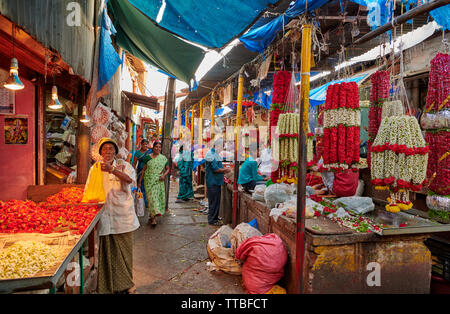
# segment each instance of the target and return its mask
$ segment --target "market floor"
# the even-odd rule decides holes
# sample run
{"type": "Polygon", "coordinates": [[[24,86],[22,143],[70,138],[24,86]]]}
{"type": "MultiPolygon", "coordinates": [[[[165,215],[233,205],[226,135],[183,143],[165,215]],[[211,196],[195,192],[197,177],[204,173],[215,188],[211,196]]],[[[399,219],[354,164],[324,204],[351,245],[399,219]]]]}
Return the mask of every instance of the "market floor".
{"type": "Polygon", "coordinates": [[[241,277],[224,273],[220,271],[209,271],[206,263],[210,261],[206,248],[209,237],[216,231],[218,227],[208,225],[206,215],[194,210],[201,207],[197,200],[184,203],[175,203],[178,190],[178,183],[171,182],[168,211],[163,217],[159,217],[157,226],[153,227],[148,224],[148,213],[143,217],[139,218],[141,226],[135,233],[134,240],[133,274],[138,294],[244,294],[241,277]]]}

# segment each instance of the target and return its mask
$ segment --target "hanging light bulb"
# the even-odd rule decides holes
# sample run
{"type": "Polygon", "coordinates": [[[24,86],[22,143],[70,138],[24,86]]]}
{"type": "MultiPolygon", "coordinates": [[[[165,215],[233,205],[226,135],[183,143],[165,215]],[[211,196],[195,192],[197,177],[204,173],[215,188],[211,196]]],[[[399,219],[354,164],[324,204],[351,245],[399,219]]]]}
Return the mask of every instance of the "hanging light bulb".
{"type": "Polygon", "coordinates": [[[51,102],[48,107],[51,109],[57,110],[62,108],[63,106],[59,100],[58,97],[57,91],[57,87],[54,85],[52,88],[52,98],[51,102]]]}
{"type": "Polygon", "coordinates": [[[16,58],[12,58],[11,62],[10,73],[8,78],[4,85],[5,88],[12,90],[20,90],[24,88],[24,84],[20,81],[20,79],[18,75],[18,61],[16,58]]]}
{"type": "Polygon", "coordinates": [[[15,91],[16,90],[22,90],[24,87],[24,85],[20,80],[18,73],[18,61],[15,57],[15,45],[14,38],[15,30],[15,26],[13,23],[12,34],[13,58],[11,60],[11,64],[9,77],[8,78],[4,85],[5,88],[15,91]]]}
{"type": "Polygon", "coordinates": [[[90,120],[87,115],[87,111],[86,106],[83,106],[83,110],[81,120],[80,118],[80,122],[85,123],[91,122],[90,121],[90,120]]]}

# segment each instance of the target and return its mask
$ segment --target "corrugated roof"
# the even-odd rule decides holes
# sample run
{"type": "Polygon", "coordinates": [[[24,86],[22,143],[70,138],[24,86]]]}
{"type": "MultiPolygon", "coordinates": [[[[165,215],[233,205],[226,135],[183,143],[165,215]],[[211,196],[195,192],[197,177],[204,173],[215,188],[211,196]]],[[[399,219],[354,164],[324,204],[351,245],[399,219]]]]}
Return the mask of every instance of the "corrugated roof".
{"type": "Polygon", "coordinates": [[[44,46],[48,48],[56,50],[67,64],[72,67],[74,74],[79,75],[89,82],[91,81],[94,51],[95,38],[94,27],[95,17],[101,13],[99,10],[102,0],[81,0],[77,1],[61,0],[0,0],[0,13],[17,24],[44,46]],[[81,10],[81,26],[69,26],[67,22],[67,18],[72,11],[68,9],[69,3],[79,3],[81,10]]]}

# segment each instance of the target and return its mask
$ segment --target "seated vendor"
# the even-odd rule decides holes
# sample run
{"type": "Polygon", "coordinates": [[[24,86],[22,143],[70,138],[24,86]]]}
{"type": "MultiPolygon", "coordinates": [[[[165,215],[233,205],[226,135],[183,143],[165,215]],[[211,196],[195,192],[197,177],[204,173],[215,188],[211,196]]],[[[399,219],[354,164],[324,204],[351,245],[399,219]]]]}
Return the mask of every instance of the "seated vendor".
{"type": "Polygon", "coordinates": [[[334,172],[330,171],[323,171],[322,158],[319,162],[319,166],[314,166],[312,170],[315,171],[320,171],[323,183],[315,186],[306,190],[308,194],[314,194],[321,195],[326,194],[326,190],[329,196],[342,197],[354,196],[357,192],[359,181],[359,170],[355,172],[351,169],[346,169],[348,170],[334,172]]]}
{"type": "Polygon", "coordinates": [[[258,165],[256,161],[249,155],[241,166],[239,170],[238,182],[237,183],[242,185],[245,191],[248,192],[254,189],[258,181],[265,181],[264,177],[260,176],[258,173],[258,165]]]}

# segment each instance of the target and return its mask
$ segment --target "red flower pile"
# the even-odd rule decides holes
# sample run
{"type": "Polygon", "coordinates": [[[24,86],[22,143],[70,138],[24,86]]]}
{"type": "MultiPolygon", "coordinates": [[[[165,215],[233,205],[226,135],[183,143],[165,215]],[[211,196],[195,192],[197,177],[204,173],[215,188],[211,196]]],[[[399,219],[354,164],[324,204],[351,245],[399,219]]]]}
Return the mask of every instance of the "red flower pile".
{"type": "Polygon", "coordinates": [[[0,201],[0,233],[42,233],[46,234],[56,232],[63,232],[70,230],[75,234],[83,234],[89,225],[100,210],[100,206],[94,205],[71,205],[67,206],[55,205],[50,205],[46,203],[37,204],[31,201],[10,200],[6,202],[0,201]]]}
{"type": "Polygon", "coordinates": [[[368,144],[368,148],[367,163],[370,169],[371,161],[371,157],[370,155],[372,144],[377,134],[381,123],[382,111],[382,106],[384,102],[388,99],[389,95],[389,71],[376,71],[371,77],[370,104],[369,111],[368,144]]]}
{"type": "Polygon", "coordinates": [[[359,94],[357,84],[353,82],[330,85],[328,88],[324,110],[324,126],[322,147],[322,151],[325,170],[332,170],[339,171],[359,163],[360,143],[360,132],[359,119],[354,118],[359,114],[359,94]],[[353,117],[352,121],[346,120],[346,117],[353,117]]]}
{"type": "Polygon", "coordinates": [[[441,53],[439,53],[430,61],[430,68],[428,88],[425,111],[428,112],[432,111],[437,112],[445,108],[450,108],[450,55],[441,53]]]}
{"type": "Polygon", "coordinates": [[[68,188],[64,188],[59,192],[56,194],[50,196],[46,199],[45,203],[49,205],[73,204],[77,204],[81,203],[83,197],[84,189],[76,187],[72,187],[68,188]]]}
{"type": "Polygon", "coordinates": [[[322,179],[320,175],[316,175],[312,173],[307,173],[306,178],[306,184],[309,186],[314,186],[319,184],[323,184],[323,183],[322,179]]]}

